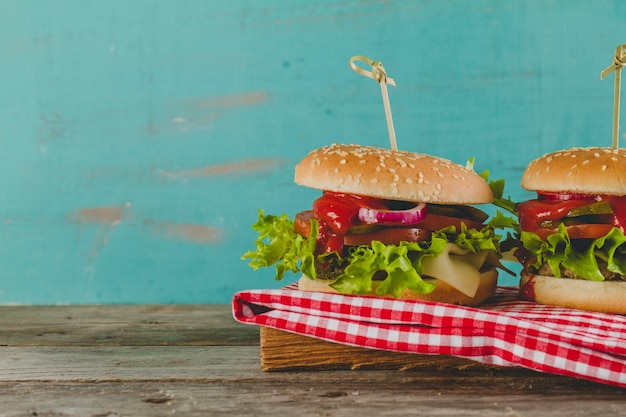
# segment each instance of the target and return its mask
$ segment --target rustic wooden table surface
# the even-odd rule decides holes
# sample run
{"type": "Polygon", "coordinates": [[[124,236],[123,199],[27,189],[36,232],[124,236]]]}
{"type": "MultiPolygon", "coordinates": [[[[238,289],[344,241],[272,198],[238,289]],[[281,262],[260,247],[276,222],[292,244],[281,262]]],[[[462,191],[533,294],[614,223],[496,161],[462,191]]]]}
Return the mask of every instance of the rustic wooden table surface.
{"type": "Polygon", "coordinates": [[[228,305],[170,305],[164,306],[0,306],[0,416],[87,416],[96,417],[182,415],[187,416],[363,416],[576,416],[626,416],[626,390],[573,379],[513,369],[494,370],[344,371],[268,372],[260,370],[259,351],[259,328],[235,323],[228,305]]]}

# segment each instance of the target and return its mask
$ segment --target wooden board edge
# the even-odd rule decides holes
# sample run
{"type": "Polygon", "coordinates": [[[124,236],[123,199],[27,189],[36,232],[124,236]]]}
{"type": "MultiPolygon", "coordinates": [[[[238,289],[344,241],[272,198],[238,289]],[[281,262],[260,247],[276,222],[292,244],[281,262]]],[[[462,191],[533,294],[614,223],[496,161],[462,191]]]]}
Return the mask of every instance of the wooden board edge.
{"type": "Polygon", "coordinates": [[[261,326],[260,331],[260,351],[261,369],[265,371],[324,370],[448,370],[482,370],[497,369],[497,367],[487,365],[467,359],[450,356],[417,354],[386,351],[343,345],[289,332],[261,326]]]}

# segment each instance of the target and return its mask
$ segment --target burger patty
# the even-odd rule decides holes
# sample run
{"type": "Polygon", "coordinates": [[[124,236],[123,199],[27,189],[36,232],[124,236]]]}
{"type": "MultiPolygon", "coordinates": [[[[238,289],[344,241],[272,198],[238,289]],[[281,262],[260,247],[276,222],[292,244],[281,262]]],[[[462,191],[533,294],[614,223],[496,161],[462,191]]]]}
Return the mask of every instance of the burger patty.
{"type": "MultiPolygon", "coordinates": [[[[598,266],[601,273],[607,281],[620,281],[618,280],[626,281],[626,276],[608,270],[607,266],[607,262],[600,259],[597,259],[598,266]]],[[[551,269],[547,262],[545,262],[534,272],[538,275],[553,276],[551,269]]],[[[560,268],[562,278],[579,279],[585,279],[578,276],[571,270],[566,268],[561,265],[560,268]]],[[[530,270],[535,269],[531,267],[530,270]]]]}
{"type": "MultiPolygon", "coordinates": [[[[337,277],[343,273],[345,268],[349,262],[345,259],[340,259],[337,257],[330,257],[323,260],[323,261],[317,258],[314,262],[315,271],[317,275],[317,279],[324,281],[334,281],[337,277]]],[[[387,275],[384,271],[378,271],[371,279],[375,281],[385,279],[387,275]]]]}
{"type": "Polygon", "coordinates": [[[317,279],[327,281],[331,281],[335,279],[342,274],[346,266],[346,262],[341,260],[336,257],[330,257],[322,261],[318,258],[315,259],[314,264],[314,268],[317,275],[317,279]]]}

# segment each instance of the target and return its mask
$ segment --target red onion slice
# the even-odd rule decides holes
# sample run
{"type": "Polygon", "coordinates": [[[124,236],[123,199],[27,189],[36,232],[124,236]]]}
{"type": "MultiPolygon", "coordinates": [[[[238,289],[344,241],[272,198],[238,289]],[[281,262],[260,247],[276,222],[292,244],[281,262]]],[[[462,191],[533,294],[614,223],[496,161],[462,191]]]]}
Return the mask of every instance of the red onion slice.
{"type": "Polygon", "coordinates": [[[419,203],[418,205],[412,208],[404,210],[384,210],[365,207],[360,207],[358,213],[358,219],[367,224],[403,225],[407,226],[416,224],[423,220],[426,216],[427,212],[425,203],[419,203]]]}
{"type": "Polygon", "coordinates": [[[557,201],[580,200],[588,200],[596,198],[592,195],[578,194],[552,193],[544,192],[538,192],[538,199],[548,201],[557,201]]]}

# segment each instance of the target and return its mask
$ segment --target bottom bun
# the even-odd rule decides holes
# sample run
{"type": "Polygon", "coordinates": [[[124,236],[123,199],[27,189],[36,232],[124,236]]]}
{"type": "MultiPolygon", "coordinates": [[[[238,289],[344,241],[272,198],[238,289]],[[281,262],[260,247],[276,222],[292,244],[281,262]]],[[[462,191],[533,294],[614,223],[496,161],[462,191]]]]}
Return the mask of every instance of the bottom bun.
{"type": "MultiPolygon", "coordinates": [[[[489,297],[494,294],[497,286],[498,272],[496,269],[491,269],[482,273],[478,289],[474,297],[470,297],[440,280],[435,279],[431,280],[436,286],[435,290],[428,294],[420,294],[408,289],[403,291],[398,299],[407,300],[421,300],[461,305],[470,306],[477,306],[489,297]]],[[[333,293],[339,293],[329,285],[331,281],[317,280],[310,279],[306,276],[302,276],[298,282],[298,289],[304,291],[311,291],[333,293]]],[[[378,282],[374,281],[371,293],[361,294],[365,296],[378,296],[375,291],[378,282]]],[[[391,294],[383,297],[392,298],[391,294]]]]}
{"type": "Polygon", "coordinates": [[[522,274],[520,282],[520,295],[522,299],[543,304],[561,306],[571,308],[605,313],[620,314],[626,314],[626,281],[593,281],[580,279],[558,278],[552,276],[532,275],[522,274]]]}

